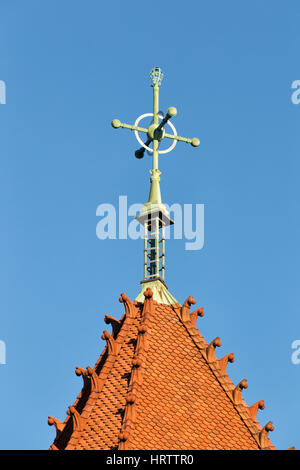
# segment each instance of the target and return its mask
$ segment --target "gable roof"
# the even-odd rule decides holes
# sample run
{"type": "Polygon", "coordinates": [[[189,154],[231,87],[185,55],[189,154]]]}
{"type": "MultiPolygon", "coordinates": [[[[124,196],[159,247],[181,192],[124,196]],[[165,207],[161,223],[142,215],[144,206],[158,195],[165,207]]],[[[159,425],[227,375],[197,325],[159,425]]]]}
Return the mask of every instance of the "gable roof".
{"type": "Polygon", "coordinates": [[[112,334],[105,330],[102,337],[108,343],[93,369],[76,368],[76,374],[83,377],[84,385],[74,404],[69,407],[67,418],[63,423],[49,416],[48,423],[55,426],[57,435],[50,449],[101,449],[138,450],[247,449],[275,449],[267,434],[274,429],[271,421],[261,428],[256,418],[257,411],[264,408],[264,402],[260,401],[249,408],[242,397],[242,390],[248,386],[245,378],[236,387],[229,378],[226,371],[227,363],[235,360],[232,353],[218,360],[214,351],[221,345],[219,337],[208,344],[196,327],[197,316],[203,316],[203,308],[190,312],[195,300],[190,296],[181,307],[172,296],[163,298],[166,303],[160,303],[157,290],[143,285],[143,303],[140,295],[133,304],[125,294],[121,294],[120,301],[125,305],[125,314],[120,321],[106,315],[105,322],[112,325],[112,334]]]}

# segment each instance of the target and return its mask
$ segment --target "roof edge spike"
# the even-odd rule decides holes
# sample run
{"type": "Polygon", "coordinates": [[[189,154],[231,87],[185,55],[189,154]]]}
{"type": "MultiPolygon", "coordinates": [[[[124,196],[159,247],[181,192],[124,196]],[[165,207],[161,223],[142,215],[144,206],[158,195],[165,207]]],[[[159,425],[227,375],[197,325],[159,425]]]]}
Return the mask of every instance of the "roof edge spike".
{"type": "Polygon", "coordinates": [[[190,319],[190,307],[196,303],[196,300],[191,296],[189,296],[185,301],[180,310],[180,317],[183,322],[189,321],[190,319]]]}
{"type": "Polygon", "coordinates": [[[86,369],[84,369],[80,367],[77,366],[75,369],[75,373],[78,377],[82,376],[83,380],[83,384],[84,388],[87,387],[88,383],[89,383],[88,376],[86,369]]]}
{"type": "Polygon", "coordinates": [[[65,426],[66,425],[59,420],[51,416],[49,416],[48,419],[48,425],[50,426],[54,425],[56,430],[56,439],[58,439],[62,432],[65,426]]]}
{"type": "Polygon", "coordinates": [[[149,299],[153,297],[153,292],[148,286],[147,288],[144,292],[145,299],[149,299]]]}
{"type": "Polygon", "coordinates": [[[242,393],[243,389],[247,389],[248,388],[247,379],[243,379],[235,388],[232,393],[232,396],[234,404],[237,405],[242,404],[242,393]]]}
{"type": "Polygon", "coordinates": [[[95,371],[89,366],[88,365],[86,369],[79,368],[81,367],[76,367],[75,372],[77,376],[82,376],[84,381],[84,383],[85,387],[89,382],[91,385],[91,392],[98,391],[98,377],[95,371]]]}
{"type": "Polygon", "coordinates": [[[259,443],[261,448],[264,449],[268,448],[270,445],[268,434],[271,430],[271,433],[274,429],[274,427],[272,421],[269,421],[263,428],[259,433],[259,443]]]}
{"type": "Polygon", "coordinates": [[[215,351],[217,347],[221,347],[222,344],[220,340],[220,337],[216,337],[208,346],[206,350],[206,355],[208,362],[213,362],[217,360],[215,353],[215,351]]]}
{"type": "Polygon", "coordinates": [[[110,333],[106,330],[105,329],[101,337],[104,341],[105,339],[107,343],[108,353],[110,355],[116,355],[118,351],[117,343],[110,333]]]}
{"type": "Polygon", "coordinates": [[[69,406],[67,413],[71,418],[72,419],[73,427],[73,432],[80,431],[81,429],[81,417],[79,413],[74,406],[69,406]]]}
{"type": "Polygon", "coordinates": [[[124,303],[125,309],[126,317],[131,318],[135,318],[136,316],[136,307],[131,301],[127,295],[123,293],[121,293],[121,295],[119,299],[120,303],[124,303]]]}
{"type": "Polygon", "coordinates": [[[190,314],[190,320],[193,326],[196,327],[196,324],[198,316],[201,317],[205,316],[204,315],[204,311],[203,307],[201,307],[195,310],[191,313],[190,314]]]}
{"type": "Polygon", "coordinates": [[[221,358],[218,362],[222,375],[224,375],[226,374],[227,366],[229,362],[232,363],[235,361],[234,354],[232,353],[230,353],[221,358]]]}
{"type": "Polygon", "coordinates": [[[89,366],[87,366],[86,370],[91,382],[91,393],[94,392],[98,392],[99,388],[98,386],[99,384],[99,378],[97,374],[94,369],[93,369],[89,366]]]}
{"type": "Polygon", "coordinates": [[[143,321],[140,325],[141,329],[143,326],[147,326],[147,324],[153,314],[153,292],[149,287],[144,291],[144,295],[145,299],[142,313],[142,317],[143,321]]]}
{"type": "Polygon", "coordinates": [[[266,409],[265,408],[265,405],[264,400],[260,400],[248,408],[249,412],[249,413],[251,417],[254,421],[257,421],[257,414],[259,409],[262,410],[266,409]]]}
{"type": "Polygon", "coordinates": [[[105,323],[112,326],[112,333],[114,338],[116,337],[119,332],[122,325],[122,321],[115,318],[109,315],[105,315],[104,320],[105,323]]]}

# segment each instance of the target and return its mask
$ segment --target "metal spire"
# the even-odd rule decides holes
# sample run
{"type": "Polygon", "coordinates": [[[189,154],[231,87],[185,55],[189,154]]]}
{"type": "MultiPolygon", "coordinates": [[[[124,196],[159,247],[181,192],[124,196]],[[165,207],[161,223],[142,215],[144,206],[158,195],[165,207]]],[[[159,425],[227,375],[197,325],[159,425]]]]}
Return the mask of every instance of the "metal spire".
{"type": "Polygon", "coordinates": [[[159,154],[165,154],[173,150],[178,141],[188,143],[195,147],[199,146],[200,142],[198,138],[187,138],[178,136],[175,127],[169,120],[177,115],[177,109],[173,107],[168,108],[166,116],[162,116],[159,111],[159,88],[161,85],[163,77],[163,72],[158,66],[151,70],[150,75],[151,85],[153,88],[153,113],[147,113],[138,117],[134,125],[123,123],[116,119],[112,121],[113,128],[125,128],[134,131],[136,138],[142,147],[135,152],[135,156],[139,159],[144,158],[145,149],[153,154],[153,159],[150,179],[151,183],[148,202],[144,206],[143,210],[136,218],[144,227],[145,232],[144,243],[144,281],[152,281],[157,279],[164,280],[165,266],[165,227],[174,223],[170,217],[166,208],[162,203],[160,187],[160,172],[158,166],[158,160],[159,154]],[[165,138],[173,141],[171,145],[165,150],[159,150],[160,142],[165,138]],[[153,120],[151,124],[148,128],[139,127],[139,123],[142,119],[151,117],[153,120]],[[139,132],[147,134],[147,139],[145,143],[140,139],[139,132]],[[171,127],[173,134],[166,133],[164,128],[167,123],[171,127]]]}

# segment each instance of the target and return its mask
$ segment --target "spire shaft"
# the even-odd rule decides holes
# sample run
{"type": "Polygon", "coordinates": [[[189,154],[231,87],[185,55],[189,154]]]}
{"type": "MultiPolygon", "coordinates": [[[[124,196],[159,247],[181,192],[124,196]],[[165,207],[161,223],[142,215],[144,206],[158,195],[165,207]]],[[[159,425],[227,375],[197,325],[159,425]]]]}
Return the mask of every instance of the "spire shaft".
{"type": "MultiPolygon", "coordinates": [[[[150,179],[151,183],[149,196],[148,203],[151,204],[160,204],[162,203],[160,187],[160,172],[158,169],[158,141],[155,137],[155,132],[154,130],[153,149],[153,167],[151,171],[150,169],[151,177],[150,179]]],[[[153,122],[154,126],[159,126],[159,85],[155,84],[153,87],[153,122]]]]}
{"type": "MultiPolygon", "coordinates": [[[[160,279],[164,280],[165,266],[165,226],[174,222],[170,219],[166,209],[162,202],[160,186],[160,172],[158,167],[159,147],[159,143],[164,133],[159,121],[159,87],[162,81],[153,81],[153,122],[148,131],[148,137],[152,142],[152,147],[153,157],[150,182],[150,189],[148,201],[144,207],[144,213],[136,218],[144,225],[144,281],[151,280],[160,279]]],[[[169,118],[169,115],[161,124],[165,124],[169,118]]]]}
{"type": "Polygon", "coordinates": [[[122,128],[129,129],[133,131],[141,147],[135,153],[136,158],[143,159],[146,150],[153,153],[152,169],[150,171],[150,189],[148,201],[144,206],[141,212],[136,218],[144,227],[144,281],[148,281],[163,280],[165,271],[165,227],[174,223],[169,214],[165,206],[162,202],[160,186],[160,173],[158,165],[159,154],[165,154],[173,150],[179,140],[188,143],[196,148],[200,143],[199,139],[195,138],[191,139],[178,136],[175,127],[169,120],[177,115],[177,109],[174,107],[169,107],[164,117],[159,115],[159,90],[163,77],[163,71],[158,67],[154,67],[149,74],[153,89],[153,113],[146,113],[138,117],[134,125],[123,123],[118,119],[112,120],[112,125],[115,129],[122,128]],[[139,123],[142,119],[151,117],[154,119],[148,128],[139,127],[139,123]],[[159,144],[165,138],[174,141],[168,148],[159,150],[159,144]],[[165,131],[165,125],[170,126],[174,134],[167,134],[165,131]],[[145,142],[140,139],[139,132],[144,133],[147,138],[145,142]]]}
{"type": "MultiPolygon", "coordinates": [[[[159,110],[159,87],[156,83],[153,87],[153,124],[158,126],[159,122],[159,116],[158,118],[159,110]]],[[[154,138],[153,143],[153,170],[158,170],[158,140],[154,138]]]]}

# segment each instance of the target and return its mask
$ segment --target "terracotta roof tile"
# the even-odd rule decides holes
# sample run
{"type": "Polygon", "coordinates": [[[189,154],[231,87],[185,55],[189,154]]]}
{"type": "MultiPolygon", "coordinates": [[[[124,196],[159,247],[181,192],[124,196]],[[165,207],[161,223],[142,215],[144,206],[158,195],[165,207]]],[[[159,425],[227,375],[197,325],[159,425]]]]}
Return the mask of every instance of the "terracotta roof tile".
{"type": "Polygon", "coordinates": [[[264,407],[262,400],[248,408],[242,397],[243,388],[247,387],[247,382],[243,379],[236,387],[226,374],[227,363],[235,359],[231,353],[220,360],[216,358],[216,349],[222,345],[219,337],[208,343],[195,327],[197,316],[203,316],[203,308],[190,313],[190,308],[195,302],[190,296],[181,308],[180,304],[162,305],[153,300],[151,289],[146,289],[144,302],[131,302],[123,293],[120,300],[125,306],[126,313],[119,321],[107,316],[105,322],[112,325],[113,333],[104,332],[103,337],[107,344],[94,368],[76,369],[77,375],[82,375],[85,385],[73,405],[69,408],[68,415],[64,423],[49,417],[49,424],[55,426],[57,435],[51,449],[147,449],[151,450],[208,449],[274,449],[267,435],[274,428],[270,422],[263,428],[257,423],[256,412],[264,407]]]}

